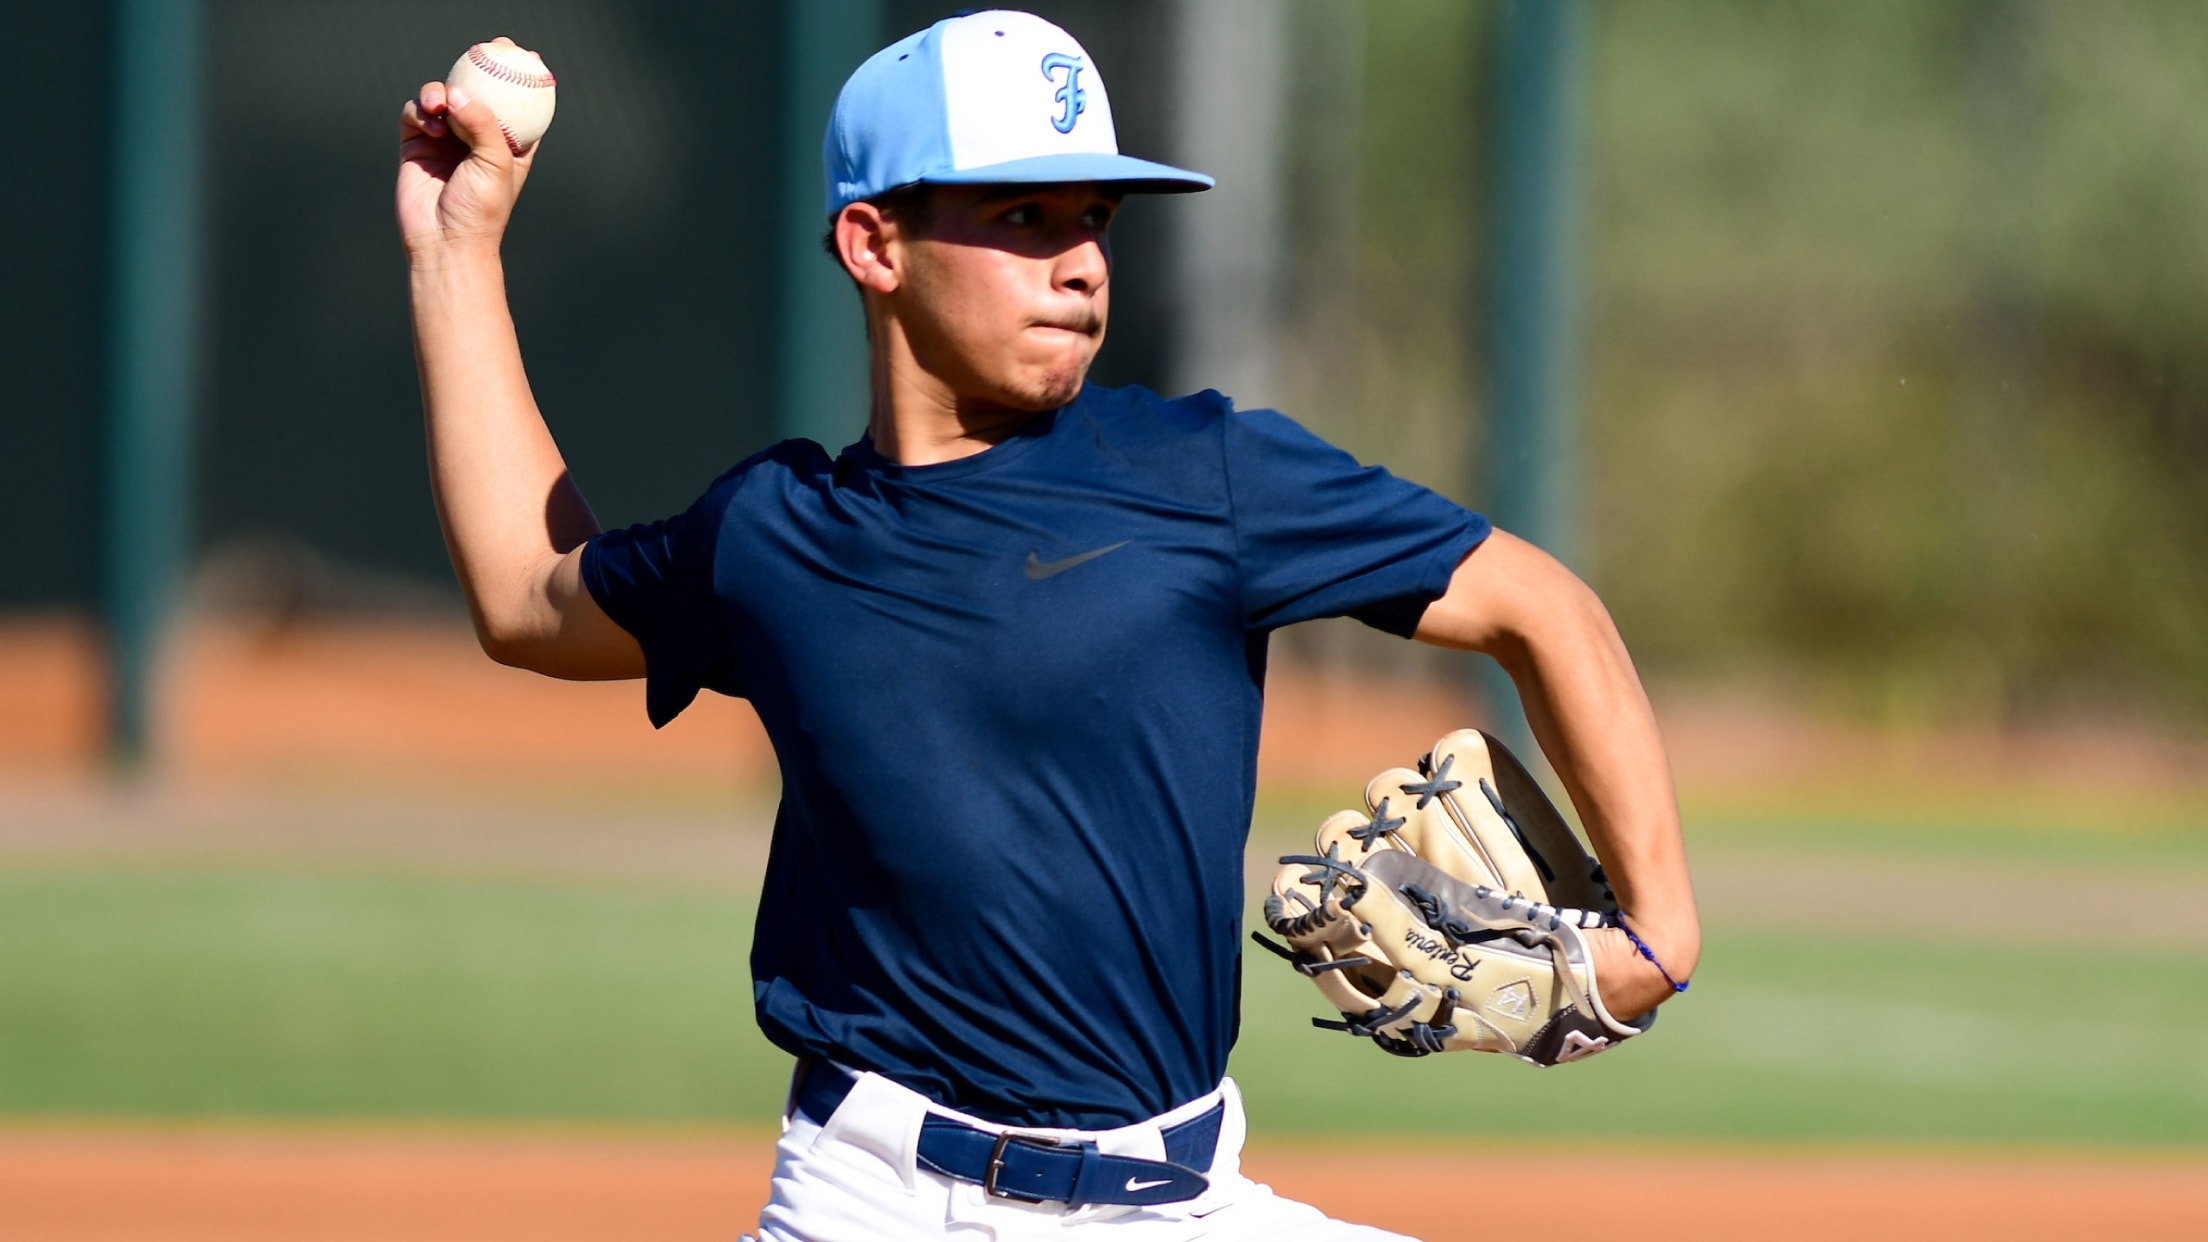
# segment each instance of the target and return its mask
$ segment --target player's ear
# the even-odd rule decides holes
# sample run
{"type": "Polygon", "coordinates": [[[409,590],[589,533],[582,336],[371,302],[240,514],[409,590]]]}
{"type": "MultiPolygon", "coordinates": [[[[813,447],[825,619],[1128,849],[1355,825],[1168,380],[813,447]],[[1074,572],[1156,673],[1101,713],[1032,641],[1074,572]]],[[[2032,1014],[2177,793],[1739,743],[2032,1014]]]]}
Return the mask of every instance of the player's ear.
{"type": "Polygon", "coordinates": [[[862,201],[849,204],[838,213],[834,226],[835,249],[846,271],[863,289],[885,294],[893,292],[901,282],[902,258],[894,245],[896,232],[879,207],[872,203],[862,201]]]}

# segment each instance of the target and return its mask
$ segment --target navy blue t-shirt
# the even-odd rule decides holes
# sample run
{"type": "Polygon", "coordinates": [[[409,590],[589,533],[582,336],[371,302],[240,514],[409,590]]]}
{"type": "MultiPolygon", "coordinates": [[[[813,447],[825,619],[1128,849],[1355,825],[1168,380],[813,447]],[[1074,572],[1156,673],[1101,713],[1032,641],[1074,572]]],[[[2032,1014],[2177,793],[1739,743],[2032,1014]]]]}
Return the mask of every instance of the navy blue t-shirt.
{"type": "Polygon", "coordinates": [[[982,453],[935,465],[902,467],[860,442],[833,461],[812,441],[785,441],[734,468],[684,515],[598,537],[581,562],[592,596],[645,650],[649,716],[664,725],[706,688],[752,701],[774,746],[784,782],[751,960],[758,1021],[781,1048],[879,1072],[953,1108],[1011,1124],[1106,1128],[1158,1114],[1213,1089],[1224,1074],[1238,1019],[1243,847],[1252,808],[1267,633],[1295,621],[1345,614],[1405,636],[1489,527],[1480,515],[1349,456],[1272,411],[1239,412],[1215,392],[1169,401],[1145,390],[1092,388],[982,453]]]}

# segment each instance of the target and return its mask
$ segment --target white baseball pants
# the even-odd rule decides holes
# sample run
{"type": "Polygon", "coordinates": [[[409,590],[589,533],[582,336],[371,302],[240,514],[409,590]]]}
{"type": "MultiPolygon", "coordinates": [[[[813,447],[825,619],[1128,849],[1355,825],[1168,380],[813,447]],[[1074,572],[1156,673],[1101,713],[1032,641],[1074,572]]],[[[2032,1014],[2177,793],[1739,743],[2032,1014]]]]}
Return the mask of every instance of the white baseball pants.
{"type": "Polygon", "coordinates": [[[757,1242],[869,1242],[934,1238],[996,1242],[1049,1238],[1070,1242],[1239,1242],[1411,1242],[1399,1235],[1333,1220],[1315,1208],[1283,1197],[1241,1175],[1238,1160],[1247,1129],[1238,1090],[1230,1078],[1214,1093],[1144,1123],[1107,1131],[1040,1130],[1028,1132],[1095,1142],[1103,1152],[1163,1160],[1161,1130],[1223,1103],[1224,1113],[1208,1191],[1192,1201],[1152,1206],[1035,1204],[987,1196],[981,1186],[947,1177],[915,1164],[915,1149],[922,1119],[931,1112],[997,1133],[1006,1128],[931,1104],[925,1097],[875,1074],[860,1072],[848,1097],[824,1126],[798,1115],[788,1118],[778,1147],[770,1202],[760,1217],[757,1242]]]}

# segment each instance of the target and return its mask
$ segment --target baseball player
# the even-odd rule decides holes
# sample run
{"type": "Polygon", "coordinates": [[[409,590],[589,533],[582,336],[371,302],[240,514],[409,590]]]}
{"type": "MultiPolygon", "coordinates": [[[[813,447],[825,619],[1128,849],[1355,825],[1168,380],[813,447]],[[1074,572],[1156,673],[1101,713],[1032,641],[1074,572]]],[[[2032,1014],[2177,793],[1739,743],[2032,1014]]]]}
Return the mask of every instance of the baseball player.
{"type": "MultiPolygon", "coordinates": [[[[797,1063],[762,1239],[1072,1236],[1302,1239],[1391,1237],[1276,1196],[1237,1171],[1244,1116],[1225,1067],[1237,1026],[1245,837],[1250,816],[1268,634],[1298,620],[1347,614],[1392,633],[1495,656],[1511,673],[1641,939],[1677,980],[1693,970],[1700,940],[1667,769],[1648,701],[1597,598],[1554,560],[1434,493],[1354,461],[1275,412],[1239,410],[1214,391],[1175,399],[1084,383],[1109,319],[1111,221],[1129,193],[1201,191],[1207,176],[1119,154],[1099,68],[1067,32],[1024,12],[987,11],[950,18],[881,50],[843,88],[824,139],[827,245],[865,301],[873,390],[861,437],[837,453],[805,440],[780,442],[727,471],[683,514],[602,534],[535,407],[503,293],[498,242],[535,154],[510,155],[485,104],[432,82],[403,108],[397,206],[410,272],[434,501],[483,646],[498,661],[569,679],[643,678],[649,718],[664,725],[705,689],[749,699],[774,743],[783,782],[751,962],[758,1022],[797,1063]]],[[[1650,1011],[1672,988],[1615,928],[1588,933],[1605,997],[1622,1019],[1650,1011]]]]}

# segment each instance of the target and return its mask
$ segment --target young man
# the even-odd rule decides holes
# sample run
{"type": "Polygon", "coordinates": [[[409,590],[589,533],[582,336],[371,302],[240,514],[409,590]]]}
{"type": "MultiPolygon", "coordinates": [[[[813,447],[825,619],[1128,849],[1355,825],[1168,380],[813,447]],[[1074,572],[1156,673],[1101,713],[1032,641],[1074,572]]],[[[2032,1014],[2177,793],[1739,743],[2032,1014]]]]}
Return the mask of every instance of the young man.
{"type": "MultiPolygon", "coordinates": [[[[664,724],[705,688],[750,699],[775,743],[784,782],[752,960],[761,1026],[801,1063],[762,1237],[860,1239],[1092,1230],[1139,1237],[1372,1238],[1239,1176],[1240,1100],[1223,1074],[1237,1019],[1242,872],[1268,632],[1330,614],[1501,660],[1637,926],[1677,978],[1693,969],[1700,941],[1664,757],[1646,696],[1595,596],[1553,560],[1433,493],[1358,464],[1272,412],[1239,412],[1215,392],[1176,400],[1083,384],[1109,317],[1109,223],[1125,192],[1203,189],[1207,177],[1118,155],[1104,82],[1070,35],[1028,14],[994,11],[948,19],[875,55],[845,85],[825,141],[831,247],[865,301],[874,389],[864,437],[834,457],[808,440],[780,443],[726,473],[682,516],[601,535],[533,404],[502,290],[497,242],[534,156],[510,157],[485,106],[433,82],[404,108],[397,213],[408,254],[435,500],[484,648],[497,660],[564,678],[644,678],[650,718],[664,724]]],[[[1601,989],[1621,1019],[1648,1011],[1671,990],[1617,932],[1594,932],[1601,989]]]]}

